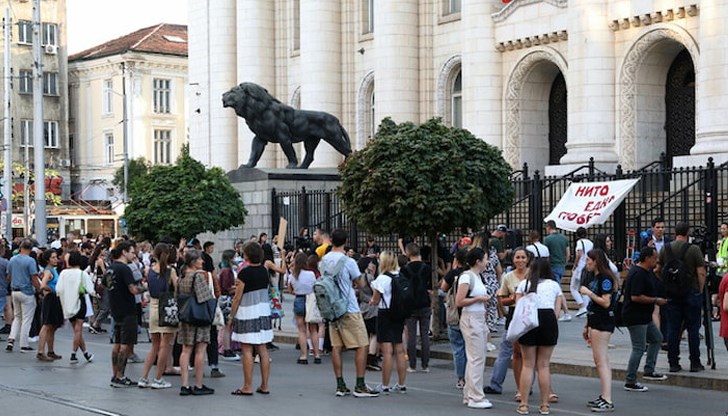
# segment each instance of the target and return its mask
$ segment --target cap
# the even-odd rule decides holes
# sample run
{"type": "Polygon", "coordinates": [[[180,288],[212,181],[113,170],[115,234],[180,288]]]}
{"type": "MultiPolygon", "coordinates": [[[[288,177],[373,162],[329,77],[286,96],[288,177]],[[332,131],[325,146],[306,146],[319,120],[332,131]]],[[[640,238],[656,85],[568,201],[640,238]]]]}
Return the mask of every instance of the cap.
{"type": "Polygon", "coordinates": [[[496,230],[497,231],[507,232],[507,226],[503,224],[499,224],[501,225],[497,225],[496,230]]]}
{"type": "Polygon", "coordinates": [[[197,238],[193,238],[187,241],[187,247],[193,247],[200,244],[199,240],[197,238]]]}
{"type": "Polygon", "coordinates": [[[469,245],[472,244],[472,239],[468,237],[464,237],[461,239],[461,243],[465,245],[469,245]]]}

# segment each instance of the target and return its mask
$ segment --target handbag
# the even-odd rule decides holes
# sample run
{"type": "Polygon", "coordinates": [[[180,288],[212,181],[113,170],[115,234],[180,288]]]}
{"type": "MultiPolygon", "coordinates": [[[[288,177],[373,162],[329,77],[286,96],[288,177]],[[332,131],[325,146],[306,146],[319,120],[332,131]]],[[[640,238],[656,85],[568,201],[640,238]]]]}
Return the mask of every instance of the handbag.
{"type": "MultiPolygon", "coordinates": [[[[217,327],[221,327],[225,325],[224,315],[219,305],[219,302],[216,303],[214,318],[212,324],[217,327]]],[[[212,274],[209,271],[207,274],[210,291],[214,294],[214,284],[212,280],[213,278],[212,274]]]]}
{"type": "Polygon", "coordinates": [[[322,323],[323,321],[319,310],[317,305],[316,298],[314,293],[309,293],[311,294],[306,295],[306,310],[305,323],[322,323]]]}
{"type": "Polygon", "coordinates": [[[539,326],[538,311],[538,300],[536,292],[530,292],[521,298],[516,304],[512,320],[507,331],[506,339],[510,342],[516,342],[522,336],[531,330],[539,326]]]}
{"type": "Polygon", "coordinates": [[[177,327],[180,321],[179,316],[179,311],[178,302],[174,292],[169,292],[169,279],[167,279],[167,286],[164,292],[159,295],[158,302],[158,326],[163,327],[177,327]]]}
{"type": "Polygon", "coordinates": [[[195,287],[195,283],[197,276],[197,272],[193,276],[192,288],[193,294],[182,294],[178,295],[179,315],[179,321],[197,327],[211,326],[214,320],[215,314],[215,309],[217,305],[217,301],[212,295],[208,300],[200,302],[197,296],[197,291],[195,287]]]}

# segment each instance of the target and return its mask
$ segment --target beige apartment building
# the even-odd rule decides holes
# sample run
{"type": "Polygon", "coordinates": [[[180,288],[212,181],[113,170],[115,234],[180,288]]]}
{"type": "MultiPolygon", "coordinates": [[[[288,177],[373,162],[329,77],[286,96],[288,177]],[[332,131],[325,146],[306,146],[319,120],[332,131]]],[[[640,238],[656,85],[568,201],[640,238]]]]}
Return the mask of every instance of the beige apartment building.
{"type": "Polygon", "coordinates": [[[160,24],[148,27],[73,55],[69,59],[69,90],[70,112],[69,127],[72,144],[72,185],[79,198],[90,201],[110,201],[114,206],[121,202],[123,191],[112,186],[113,173],[123,165],[125,132],[126,128],[127,153],[129,160],[142,157],[154,164],[174,164],[182,145],[186,142],[187,27],[182,25],[160,24]],[[125,106],[127,115],[125,125],[124,120],[125,106]]]}
{"type": "MultiPolygon", "coordinates": [[[[65,199],[70,195],[70,155],[67,125],[68,116],[66,8],[66,0],[48,0],[41,2],[41,28],[43,83],[43,107],[45,158],[45,168],[55,170],[59,177],[47,191],[51,191],[65,199]]],[[[6,7],[10,9],[12,31],[10,41],[11,47],[10,62],[12,77],[11,103],[9,114],[3,110],[3,117],[12,117],[12,159],[14,164],[20,164],[34,170],[33,121],[33,68],[34,64],[32,38],[33,34],[32,18],[33,14],[32,1],[5,0],[0,2],[0,13],[4,16],[6,7]]],[[[22,180],[16,176],[15,190],[22,192],[22,180]]],[[[0,51],[4,51],[6,39],[0,36],[0,51]]],[[[4,94],[5,82],[0,84],[0,97],[4,94]]],[[[17,211],[22,210],[22,202],[13,208],[17,211]]],[[[0,134],[4,134],[4,125],[0,122],[0,134]]],[[[4,71],[4,59],[0,65],[4,71]]]]}

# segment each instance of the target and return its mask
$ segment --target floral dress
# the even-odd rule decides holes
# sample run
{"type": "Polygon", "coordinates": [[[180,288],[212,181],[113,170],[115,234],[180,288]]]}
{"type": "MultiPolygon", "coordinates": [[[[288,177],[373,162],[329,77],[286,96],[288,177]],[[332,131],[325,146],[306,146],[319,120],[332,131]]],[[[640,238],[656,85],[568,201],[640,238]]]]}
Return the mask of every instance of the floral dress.
{"type": "Polygon", "coordinates": [[[499,280],[497,274],[497,267],[499,264],[499,259],[495,249],[491,248],[488,254],[488,259],[486,268],[481,274],[481,278],[485,286],[487,295],[491,297],[489,301],[485,303],[486,315],[486,325],[491,333],[497,332],[497,322],[498,318],[497,309],[497,302],[496,293],[500,286],[499,280]]]}

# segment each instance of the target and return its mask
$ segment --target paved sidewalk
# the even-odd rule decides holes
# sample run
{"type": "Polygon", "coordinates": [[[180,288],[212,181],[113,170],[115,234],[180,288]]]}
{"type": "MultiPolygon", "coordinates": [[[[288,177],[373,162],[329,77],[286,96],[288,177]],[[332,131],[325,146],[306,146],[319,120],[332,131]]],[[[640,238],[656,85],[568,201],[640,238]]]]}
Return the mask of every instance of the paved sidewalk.
{"type": "MultiPolygon", "coordinates": [[[[681,344],[681,364],[685,369],[678,373],[668,373],[667,353],[661,352],[658,358],[656,371],[667,374],[669,380],[659,383],[683,387],[728,391],[728,354],[721,338],[716,335],[715,344],[715,353],[716,369],[712,370],[706,363],[707,359],[705,343],[701,338],[701,359],[706,368],[705,372],[691,373],[687,371],[689,367],[688,354],[688,345],[685,339],[681,344]]],[[[551,369],[553,373],[590,377],[598,377],[593,362],[591,349],[587,347],[581,335],[586,319],[575,318],[570,322],[559,322],[559,342],[554,352],[551,369]]],[[[616,330],[610,341],[615,347],[609,351],[609,358],[612,365],[614,380],[621,380],[625,378],[627,364],[631,351],[631,345],[628,331],[622,328],[622,332],[616,330]]],[[[275,331],[276,342],[288,343],[292,344],[297,342],[297,332],[292,310],[293,295],[286,294],[283,302],[284,316],[280,330],[275,331]]],[[[431,347],[431,354],[433,358],[452,360],[449,342],[435,342],[431,347]]],[[[494,361],[498,354],[498,350],[487,354],[488,359],[487,364],[488,368],[492,367],[494,361]]],[[[500,336],[504,334],[504,328],[500,327],[498,337],[494,338],[493,343],[499,345],[500,336]]],[[[713,323],[714,333],[718,334],[719,322],[713,323]]],[[[644,365],[644,358],[641,363],[640,372],[644,365]]]]}

